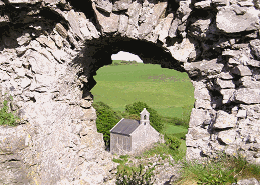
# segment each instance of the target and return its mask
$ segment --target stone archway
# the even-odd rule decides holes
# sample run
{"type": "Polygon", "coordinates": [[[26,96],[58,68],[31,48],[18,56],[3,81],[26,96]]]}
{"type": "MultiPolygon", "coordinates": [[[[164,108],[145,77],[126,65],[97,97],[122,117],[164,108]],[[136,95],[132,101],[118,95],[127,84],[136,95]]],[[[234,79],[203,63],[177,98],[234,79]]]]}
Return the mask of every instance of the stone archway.
{"type": "Polygon", "coordinates": [[[0,1],[1,12],[0,17],[1,36],[0,45],[0,82],[1,102],[6,94],[13,96],[14,100],[9,106],[16,111],[23,124],[13,128],[1,126],[0,131],[2,158],[1,168],[4,174],[12,174],[2,179],[3,183],[23,182],[57,184],[70,183],[101,184],[109,181],[109,171],[114,165],[111,161],[111,156],[103,150],[104,145],[101,135],[97,133],[95,122],[96,116],[92,105],[92,96],[89,91],[95,84],[93,77],[97,69],[111,62],[110,56],[122,48],[140,56],[145,63],[157,63],[164,67],[187,72],[195,88],[195,107],[192,111],[189,131],[186,139],[187,149],[187,159],[199,159],[206,156],[214,157],[219,150],[231,155],[243,154],[249,162],[259,163],[259,112],[259,83],[260,52],[259,47],[259,5],[257,1],[250,2],[230,1],[202,1],[198,2],[188,1],[133,1],[126,0],[112,1],[89,1],[87,6],[83,7],[79,1],[38,0],[32,1],[23,0],[19,1],[0,1]],[[10,173],[8,165],[20,170],[10,173]]]}

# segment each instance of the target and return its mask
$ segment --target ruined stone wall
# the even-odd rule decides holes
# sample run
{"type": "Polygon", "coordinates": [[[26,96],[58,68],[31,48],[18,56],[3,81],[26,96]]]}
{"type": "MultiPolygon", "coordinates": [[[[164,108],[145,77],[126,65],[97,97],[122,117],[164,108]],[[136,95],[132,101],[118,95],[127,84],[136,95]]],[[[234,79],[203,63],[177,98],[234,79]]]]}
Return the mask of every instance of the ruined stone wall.
{"type": "Polygon", "coordinates": [[[111,63],[110,55],[122,50],[138,54],[145,63],[156,63],[168,68],[187,72],[195,88],[195,107],[192,111],[189,130],[187,136],[187,158],[190,159],[216,155],[220,150],[232,155],[242,154],[250,162],[259,163],[260,155],[259,121],[260,117],[260,77],[259,0],[223,0],[201,1],[140,1],[121,0],[117,1],[89,1],[83,7],[81,1],[53,0],[0,0],[0,83],[1,101],[11,94],[14,99],[9,105],[21,119],[19,127],[0,127],[0,183],[7,184],[22,183],[41,184],[98,184],[111,183],[109,171],[115,167],[110,155],[104,151],[104,145],[101,134],[97,133],[95,122],[96,117],[95,112],[91,105],[93,100],[90,90],[95,84],[93,76],[100,67],[111,63]]]}

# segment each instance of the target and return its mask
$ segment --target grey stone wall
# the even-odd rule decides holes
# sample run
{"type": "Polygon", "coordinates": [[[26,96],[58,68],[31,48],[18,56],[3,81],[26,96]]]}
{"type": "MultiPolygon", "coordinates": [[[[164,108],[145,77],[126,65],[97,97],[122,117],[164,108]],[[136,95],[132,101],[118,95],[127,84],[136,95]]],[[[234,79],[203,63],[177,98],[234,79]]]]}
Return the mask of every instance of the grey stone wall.
{"type": "Polygon", "coordinates": [[[129,153],[132,151],[132,136],[128,136],[119,134],[110,133],[110,152],[113,154],[119,154],[121,155],[129,153]]]}
{"type": "Polygon", "coordinates": [[[260,62],[259,1],[222,0],[202,1],[118,1],[113,3],[109,1],[87,1],[84,7],[80,1],[36,0],[0,1],[0,93],[14,96],[14,100],[10,105],[11,110],[16,110],[21,120],[21,125],[13,128],[1,126],[1,169],[5,169],[6,175],[0,175],[0,183],[9,184],[29,182],[33,184],[47,183],[52,184],[102,184],[111,182],[109,172],[115,165],[110,162],[111,156],[105,152],[101,135],[97,133],[95,122],[96,116],[92,105],[93,98],[89,91],[96,83],[93,78],[98,68],[111,63],[110,55],[122,50],[138,54],[145,63],[154,63],[172,69],[187,72],[195,88],[195,106],[192,111],[189,130],[187,136],[187,159],[215,156],[220,150],[232,155],[242,154],[250,162],[259,163],[260,157],[260,90],[260,62]],[[17,169],[24,169],[15,171],[7,168],[10,164],[17,169]]]}
{"type": "Polygon", "coordinates": [[[159,142],[160,140],[160,134],[149,124],[143,125],[145,124],[141,124],[131,135],[132,135],[132,143],[133,141],[132,147],[133,153],[137,153],[147,147],[154,143],[159,142]]]}

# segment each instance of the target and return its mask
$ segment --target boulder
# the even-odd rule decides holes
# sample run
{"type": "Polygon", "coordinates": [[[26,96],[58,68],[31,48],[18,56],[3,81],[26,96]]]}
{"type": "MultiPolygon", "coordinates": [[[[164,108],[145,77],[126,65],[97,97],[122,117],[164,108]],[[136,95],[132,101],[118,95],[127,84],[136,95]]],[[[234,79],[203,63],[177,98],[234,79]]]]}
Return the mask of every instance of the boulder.
{"type": "Polygon", "coordinates": [[[227,49],[223,51],[222,50],[222,55],[225,56],[232,57],[236,58],[237,56],[241,55],[242,52],[239,50],[233,50],[227,49]]]}
{"type": "Polygon", "coordinates": [[[230,88],[231,89],[235,88],[235,85],[232,80],[224,80],[217,78],[216,81],[217,85],[222,89],[226,89],[230,88]]]}
{"type": "Polygon", "coordinates": [[[215,122],[214,123],[213,128],[222,129],[227,128],[231,128],[235,127],[237,122],[237,118],[233,115],[227,113],[227,112],[221,110],[220,109],[217,113],[215,122]]]}
{"type": "Polygon", "coordinates": [[[83,40],[83,37],[80,30],[79,19],[79,17],[76,12],[73,11],[75,10],[70,10],[67,16],[67,19],[73,31],[79,38],[83,40]]]}
{"type": "Polygon", "coordinates": [[[193,139],[194,140],[196,140],[204,138],[209,138],[210,136],[210,134],[207,129],[202,128],[198,127],[192,127],[194,128],[189,128],[188,130],[188,134],[186,135],[190,135],[193,139]]]}
{"type": "Polygon", "coordinates": [[[241,88],[237,90],[236,90],[234,94],[234,100],[235,102],[249,104],[260,103],[260,93],[259,89],[242,88],[241,88]]]}
{"type": "Polygon", "coordinates": [[[63,26],[61,23],[57,23],[55,26],[56,31],[64,38],[66,38],[68,35],[67,31],[63,26]]]}
{"type": "Polygon", "coordinates": [[[211,17],[207,17],[209,18],[201,19],[196,19],[192,20],[193,23],[191,25],[189,29],[190,34],[192,34],[194,36],[202,38],[206,38],[207,36],[208,31],[209,33],[209,26],[212,20],[211,17]]]}
{"type": "Polygon", "coordinates": [[[185,62],[184,67],[188,72],[190,76],[195,76],[199,75],[204,76],[212,75],[216,75],[220,73],[224,66],[222,63],[217,63],[217,59],[214,59],[210,60],[205,60],[198,62],[186,63],[185,62]]]}
{"type": "Polygon", "coordinates": [[[166,38],[168,37],[170,27],[174,16],[173,13],[168,14],[167,16],[164,20],[162,28],[160,32],[159,33],[159,40],[163,42],[166,42],[166,38]]]}
{"type": "Polygon", "coordinates": [[[97,8],[103,11],[110,13],[112,12],[112,5],[111,1],[107,0],[94,0],[96,8],[97,8]]]}
{"type": "Polygon", "coordinates": [[[233,185],[259,185],[260,183],[254,178],[250,178],[248,179],[244,179],[240,180],[236,183],[231,184],[233,185]]]}
{"type": "Polygon", "coordinates": [[[235,67],[231,70],[232,73],[240,76],[251,76],[252,74],[251,70],[246,66],[240,65],[239,65],[235,67]]]}
{"type": "Polygon", "coordinates": [[[241,118],[246,118],[247,114],[246,110],[239,110],[236,116],[236,117],[241,118]]]}
{"type": "Polygon", "coordinates": [[[116,32],[118,29],[119,15],[112,13],[109,14],[109,16],[105,16],[104,14],[100,12],[93,6],[94,11],[96,15],[98,23],[100,24],[102,32],[105,33],[112,32],[116,32]]]}
{"type": "Polygon", "coordinates": [[[202,124],[207,125],[211,124],[211,121],[212,119],[208,111],[201,109],[197,109],[193,108],[191,114],[191,118],[189,123],[189,127],[196,127],[202,125],[202,124]]]}
{"type": "Polygon", "coordinates": [[[249,76],[245,76],[241,78],[240,81],[241,81],[243,86],[246,88],[255,89],[259,89],[260,87],[260,81],[256,81],[256,80],[249,76]]]}
{"type": "Polygon", "coordinates": [[[117,0],[113,3],[112,7],[112,11],[116,11],[127,10],[129,6],[130,3],[131,5],[132,1],[130,0],[117,0]]]}
{"type": "Polygon", "coordinates": [[[139,27],[138,31],[139,33],[139,37],[142,38],[149,34],[156,26],[158,24],[158,20],[159,18],[162,14],[166,8],[167,6],[167,2],[161,2],[157,4],[153,7],[152,13],[148,18],[147,16],[146,22],[142,23],[139,27]]]}
{"type": "Polygon", "coordinates": [[[242,15],[237,15],[235,11],[234,11],[232,7],[226,7],[219,10],[216,17],[216,24],[218,29],[227,33],[237,33],[245,31],[249,31],[258,30],[259,28],[259,16],[258,18],[259,11],[254,8],[248,8],[246,13],[242,15]]]}
{"type": "Polygon", "coordinates": [[[227,145],[232,144],[233,144],[236,138],[237,133],[236,130],[233,129],[233,130],[220,131],[218,134],[218,140],[219,140],[227,145]]]}
{"type": "Polygon", "coordinates": [[[127,30],[128,24],[128,16],[124,15],[125,14],[120,14],[119,19],[119,25],[118,32],[123,34],[127,30]]]}
{"type": "Polygon", "coordinates": [[[225,6],[229,5],[229,0],[211,0],[212,4],[215,6],[225,6]]]}
{"type": "Polygon", "coordinates": [[[257,39],[250,41],[250,44],[249,44],[252,54],[258,59],[256,60],[260,60],[260,40],[258,39],[257,39]]]}
{"type": "Polygon", "coordinates": [[[197,51],[196,48],[197,43],[194,40],[186,38],[180,43],[181,44],[177,43],[173,46],[168,47],[173,57],[177,60],[181,62],[187,62],[189,60],[195,60],[197,51]]]}
{"type": "Polygon", "coordinates": [[[139,3],[135,1],[133,3],[129,5],[128,11],[125,13],[127,14],[129,18],[128,21],[128,25],[126,33],[126,35],[132,38],[134,38],[138,37],[138,24],[140,12],[142,8],[142,5],[139,3]]]}
{"type": "Polygon", "coordinates": [[[221,89],[220,93],[223,95],[223,99],[222,102],[223,104],[228,103],[232,101],[234,97],[234,91],[236,90],[232,89],[221,89]]]}
{"type": "Polygon", "coordinates": [[[232,80],[233,78],[233,77],[230,73],[226,72],[221,72],[220,75],[220,79],[227,80],[232,80]]]}
{"type": "Polygon", "coordinates": [[[39,37],[35,39],[42,45],[48,47],[53,50],[56,49],[55,42],[50,38],[45,37],[47,36],[42,35],[39,37]]]}
{"type": "Polygon", "coordinates": [[[198,9],[207,9],[211,8],[211,1],[209,0],[205,1],[196,2],[194,5],[194,7],[198,9]]]}
{"type": "Polygon", "coordinates": [[[247,65],[249,65],[255,67],[260,67],[260,60],[255,60],[251,59],[247,61],[247,65]]]}

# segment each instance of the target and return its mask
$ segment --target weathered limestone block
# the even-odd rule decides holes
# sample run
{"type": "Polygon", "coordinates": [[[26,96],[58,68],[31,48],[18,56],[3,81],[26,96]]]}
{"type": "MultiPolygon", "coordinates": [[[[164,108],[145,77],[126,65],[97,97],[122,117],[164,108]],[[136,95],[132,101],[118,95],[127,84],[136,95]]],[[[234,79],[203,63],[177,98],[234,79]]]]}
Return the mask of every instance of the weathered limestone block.
{"type": "Polygon", "coordinates": [[[17,37],[17,41],[19,45],[23,45],[29,43],[32,38],[31,37],[29,33],[25,33],[25,34],[18,38],[17,37]]]}
{"type": "Polygon", "coordinates": [[[184,66],[187,71],[188,71],[191,76],[195,76],[199,75],[203,76],[214,75],[219,74],[223,68],[224,65],[221,63],[217,63],[217,59],[212,59],[214,60],[204,60],[199,62],[185,63],[184,66]]]}
{"type": "Polygon", "coordinates": [[[207,36],[208,31],[209,33],[209,26],[212,20],[212,18],[210,17],[203,19],[196,19],[192,20],[193,23],[191,25],[189,31],[193,36],[201,38],[206,38],[207,36]]]}
{"type": "Polygon", "coordinates": [[[44,0],[44,2],[51,4],[56,4],[62,1],[63,0],[44,0]]]}
{"type": "Polygon", "coordinates": [[[166,42],[166,38],[168,37],[170,27],[174,16],[173,13],[168,14],[167,16],[164,20],[162,28],[160,32],[159,33],[159,40],[163,42],[166,42]]]}
{"type": "Polygon", "coordinates": [[[227,33],[236,33],[244,31],[248,31],[257,30],[259,26],[259,19],[258,17],[259,11],[254,8],[248,8],[246,13],[243,15],[238,15],[234,12],[232,7],[225,7],[218,11],[218,13],[216,19],[217,28],[227,33]],[[227,18],[228,16],[229,18],[229,19],[227,18]]]}
{"type": "Polygon", "coordinates": [[[94,0],[96,8],[97,8],[106,12],[111,13],[112,11],[112,5],[111,1],[107,0],[94,0]]]}
{"type": "Polygon", "coordinates": [[[241,88],[237,90],[236,90],[234,94],[234,100],[235,102],[239,102],[247,104],[260,103],[260,91],[257,89],[241,88]]]}
{"type": "Polygon", "coordinates": [[[68,35],[67,30],[61,25],[63,24],[57,23],[55,27],[56,31],[64,38],[66,38],[68,35]]]}
{"type": "Polygon", "coordinates": [[[235,85],[232,80],[222,80],[218,78],[216,80],[217,85],[222,89],[231,89],[235,88],[235,85]]]}
{"type": "MultiPolygon", "coordinates": [[[[252,120],[251,121],[256,121],[253,119],[258,119],[256,120],[260,119],[260,108],[258,104],[254,105],[256,104],[252,105],[241,105],[239,106],[243,108],[242,109],[246,110],[247,112],[248,117],[252,120]]],[[[253,123],[249,123],[247,123],[250,125],[253,123]]],[[[254,123],[256,122],[252,122],[254,123]]]]}
{"type": "Polygon", "coordinates": [[[83,37],[80,30],[80,27],[78,19],[79,19],[79,15],[77,15],[77,13],[73,10],[71,10],[68,12],[67,19],[72,29],[73,33],[75,33],[79,38],[83,40],[83,37]]]}
{"type": "Polygon", "coordinates": [[[8,0],[8,3],[28,3],[33,4],[40,1],[41,0],[8,0]]]}
{"type": "Polygon", "coordinates": [[[224,143],[228,145],[233,144],[236,138],[237,134],[236,130],[234,129],[231,130],[221,131],[218,133],[218,139],[224,143]]]}
{"type": "Polygon", "coordinates": [[[194,82],[193,80],[193,85],[195,89],[194,92],[194,98],[197,100],[195,101],[200,100],[204,100],[211,101],[211,97],[209,92],[207,88],[206,89],[206,84],[203,82],[194,82]]]}
{"type": "Polygon", "coordinates": [[[114,11],[127,10],[129,6],[129,3],[130,5],[132,1],[130,0],[117,0],[113,3],[112,7],[112,11],[114,11]]]}
{"type": "Polygon", "coordinates": [[[129,18],[128,25],[126,33],[126,35],[132,38],[134,38],[138,37],[138,24],[140,12],[142,8],[142,5],[140,3],[134,2],[131,5],[130,3],[128,10],[126,14],[127,14],[129,18]]]}
{"type": "Polygon", "coordinates": [[[240,81],[241,81],[243,86],[246,88],[255,89],[259,89],[260,87],[260,81],[256,81],[256,80],[249,76],[245,76],[241,78],[240,81]]]}
{"type": "Polygon", "coordinates": [[[221,89],[220,93],[223,95],[223,99],[222,102],[223,104],[228,103],[232,101],[234,97],[234,91],[236,90],[232,89],[221,89]]]}
{"type": "Polygon", "coordinates": [[[96,28],[93,23],[88,20],[86,20],[86,23],[88,28],[90,32],[92,37],[94,38],[98,38],[100,34],[96,28]]]}
{"type": "Polygon", "coordinates": [[[118,28],[119,15],[113,14],[115,13],[110,13],[110,16],[109,17],[105,16],[97,10],[95,8],[94,10],[98,21],[101,26],[102,30],[102,32],[106,33],[111,32],[115,32],[119,29],[118,28]]]}
{"type": "Polygon", "coordinates": [[[201,154],[202,150],[201,149],[192,147],[188,147],[187,149],[186,160],[189,161],[195,159],[200,159],[201,154]]]}
{"type": "Polygon", "coordinates": [[[128,16],[124,15],[125,14],[120,14],[119,19],[119,25],[118,32],[122,34],[124,34],[127,29],[128,25],[128,16]]]}
{"type": "Polygon", "coordinates": [[[220,79],[227,80],[232,80],[233,78],[233,76],[227,72],[221,72],[220,75],[220,79]]]}
{"type": "Polygon", "coordinates": [[[246,110],[239,110],[236,116],[236,117],[241,118],[246,118],[247,114],[246,110]]]}
{"type": "Polygon", "coordinates": [[[172,22],[168,33],[169,37],[173,38],[177,36],[177,31],[178,25],[182,22],[177,18],[175,18],[172,22]]]}
{"type": "Polygon", "coordinates": [[[220,109],[217,113],[215,122],[213,126],[213,128],[223,129],[226,128],[231,128],[235,127],[237,122],[237,118],[236,117],[232,115],[227,113],[227,112],[221,110],[220,109]]]}
{"type": "Polygon", "coordinates": [[[197,109],[193,108],[191,114],[192,115],[190,121],[189,126],[192,127],[196,127],[202,125],[207,125],[211,124],[212,118],[209,112],[205,110],[201,109],[197,109]]]}
{"type": "Polygon", "coordinates": [[[187,38],[183,39],[182,43],[178,44],[179,43],[174,44],[174,46],[172,46],[168,47],[173,57],[177,60],[183,62],[187,62],[189,60],[195,60],[196,56],[196,42],[187,38]]]}
{"type": "Polygon", "coordinates": [[[54,50],[55,48],[56,50],[55,42],[50,38],[45,37],[47,36],[41,35],[40,37],[36,38],[37,41],[44,46],[50,47],[49,48],[54,50]]]}
{"type": "Polygon", "coordinates": [[[228,6],[229,4],[229,0],[211,0],[211,3],[216,6],[228,6]]]}
{"type": "Polygon", "coordinates": [[[240,65],[239,65],[235,67],[231,70],[232,73],[240,76],[251,76],[252,74],[251,70],[246,66],[240,65]]]}
{"type": "Polygon", "coordinates": [[[258,39],[257,39],[250,41],[250,44],[249,45],[253,54],[253,55],[257,57],[257,60],[260,60],[260,40],[258,39]]]}
{"type": "Polygon", "coordinates": [[[205,1],[196,2],[195,5],[194,3],[195,8],[200,9],[207,9],[211,8],[211,1],[209,0],[205,1]]]}
{"type": "Polygon", "coordinates": [[[141,24],[138,30],[139,34],[139,37],[142,38],[150,33],[156,26],[158,22],[159,18],[162,14],[166,8],[167,6],[167,2],[160,2],[154,6],[152,11],[153,11],[151,15],[148,17],[147,18],[145,23],[141,24]]]}
{"type": "Polygon", "coordinates": [[[44,56],[35,51],[31,51],[30,54],[27,55],[27,60],[30,64],[32,68],[32,71],[38,74],[49,74],[51,75],[55,73],[55,64],[51,62],[44,56]]]}
{"type": "Polygon", "coordinates": [[[254,178],[250,178],[248,179],[243,179],[238,181],[237,184],[238,185],[244,185],[248,184],[255,185],[259,185],[259,182],[254,178]]]}
{"type": "Polygon", "coordinates": [[[86,21],[86,17],[79,20],[80,31],[84,39],[92,39],[91,33],[90,32],[88,28],[85,19],[86,21]]]}
{"type": "Polygon", "coordinates": [[[251,59],[247,61],[247,65],[249,65],[255,67],[260,67],[260,60],[251,60],[251,59]]]}
{"type": "Polygon", "coordinates": [[[225,56],[234,57],[235,58],[240,55],[241,55],[242,52],[238,50],[232,50],[228,49],[223,51],[222,50],[222,55],[225,56]]]}

